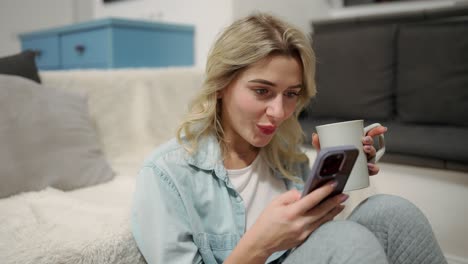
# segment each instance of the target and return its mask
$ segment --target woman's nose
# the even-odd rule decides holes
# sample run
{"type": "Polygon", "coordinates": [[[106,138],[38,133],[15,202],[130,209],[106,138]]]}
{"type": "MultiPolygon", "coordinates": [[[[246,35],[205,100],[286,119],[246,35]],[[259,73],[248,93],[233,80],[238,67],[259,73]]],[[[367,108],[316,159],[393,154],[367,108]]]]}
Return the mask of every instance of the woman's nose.
{"type": "Polygon", "coordinates": [[[282,96],[278,96],[271,100],[267,107],[266,114],[271,117],[278,119],[284,118],[285,113],[284,109],[283,100],[282,96]]]}

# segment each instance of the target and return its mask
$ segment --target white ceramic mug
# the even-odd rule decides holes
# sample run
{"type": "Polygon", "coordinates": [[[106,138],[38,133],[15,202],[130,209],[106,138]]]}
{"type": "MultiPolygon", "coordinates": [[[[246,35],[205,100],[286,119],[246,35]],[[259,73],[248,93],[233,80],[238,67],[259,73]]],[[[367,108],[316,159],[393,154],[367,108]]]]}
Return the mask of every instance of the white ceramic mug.
{"type": "MultiPolygon", "coordinates": [[[[363,120],[354,120],[350,121],[329,124],[318,126],[316,128],[319,138],[321,148],[344,145],[353,145],[357,147],[360,152],[346,185],[344,191],[350,191],[365,188],[369,186],[369,176],[367,163],[368,163],[366,155],[363,150],[363,146],[362,139],[368,131],[380,125],[379,123],[372,124],[364,128],[363,124],[364,124],[363,120]]],[[[385,143],[383,134],[378,136],[378,145],[376,155],[370,162],[377,162],[382,157],[385,152],[385,143]]]]}

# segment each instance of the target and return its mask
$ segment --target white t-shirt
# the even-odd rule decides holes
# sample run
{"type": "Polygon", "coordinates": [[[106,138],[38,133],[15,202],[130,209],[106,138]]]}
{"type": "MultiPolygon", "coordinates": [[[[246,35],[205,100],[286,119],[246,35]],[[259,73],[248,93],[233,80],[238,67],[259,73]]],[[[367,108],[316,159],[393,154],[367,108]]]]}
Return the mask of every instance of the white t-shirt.
{"type": "Polygon", "coordinates": [[[228,177],[235,188],[242,198],[246,208],[246,228],[249,229],[254,223],[265,207],[277,196],[287,191],[285,182],[277,177],[274,177],[266,162],[259,153],[252,164],[245,168],[232,170],[227,170],[228,177]]]}

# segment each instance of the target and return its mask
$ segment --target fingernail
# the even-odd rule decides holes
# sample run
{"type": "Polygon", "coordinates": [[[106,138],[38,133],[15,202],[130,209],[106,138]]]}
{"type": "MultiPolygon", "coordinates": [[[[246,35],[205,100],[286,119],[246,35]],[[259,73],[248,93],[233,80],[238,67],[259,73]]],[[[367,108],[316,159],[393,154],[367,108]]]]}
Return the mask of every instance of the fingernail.
{"type": "Polygon", "coordinates": [[[375,164],[371,163],[369,163],[367,164],[369,169],[371,169],[375,168],[375,164]]]}
{"type": "Polygon", "coordinates": [[[336,188],[338,184],[339,183],[335,180],[333,180],[330,184],[331,187],[336,188]]]}
{"type": "Polygon", "coordinates": [[[364,145],[364,150],[366,151],[370,151],[371,150],[371,146],[366,145],[365,147],[364,145]]]}
{"type": "Polygon", "coordinates": [[[349,197],[349,195],[342,193],[340,196],[340,201],[341,203],[346,201],[349,197]]]}

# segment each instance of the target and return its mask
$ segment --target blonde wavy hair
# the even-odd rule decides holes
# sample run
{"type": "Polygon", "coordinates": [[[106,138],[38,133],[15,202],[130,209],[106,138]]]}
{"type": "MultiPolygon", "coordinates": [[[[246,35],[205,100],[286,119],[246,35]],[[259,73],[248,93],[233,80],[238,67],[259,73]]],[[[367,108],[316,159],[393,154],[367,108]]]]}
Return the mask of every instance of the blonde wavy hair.
{"type": "Polygon", "coordinates": [[[294,113],[291,117],[283,122],[269,144],[264,149],[263,154],[271,168],[278,171],[286,178],[297,181],[297,173],[295,164],[307,161],[307,157],[300,149],[304,134],[298,120],[299,113],[316,93],[315,80],[315,57],[311,46],[311,42],[301,31],[285,22],[269,14],[257,13],[236,21],[225,29],[214,44],[207,59],[205,79],[201,90],[191,103],[189,112],[177,131],[177,139],[189,153],[196,152],[200,138],[214,133],[222,146],[224,141],[224,135],[219,112],[221,102],[217,99],[217,92],[228,86],[240,73],[251,65],[271,55],[282,55],[289,56],[299,59],[302,65],[303,88],[298,99],[294,113]]]}

